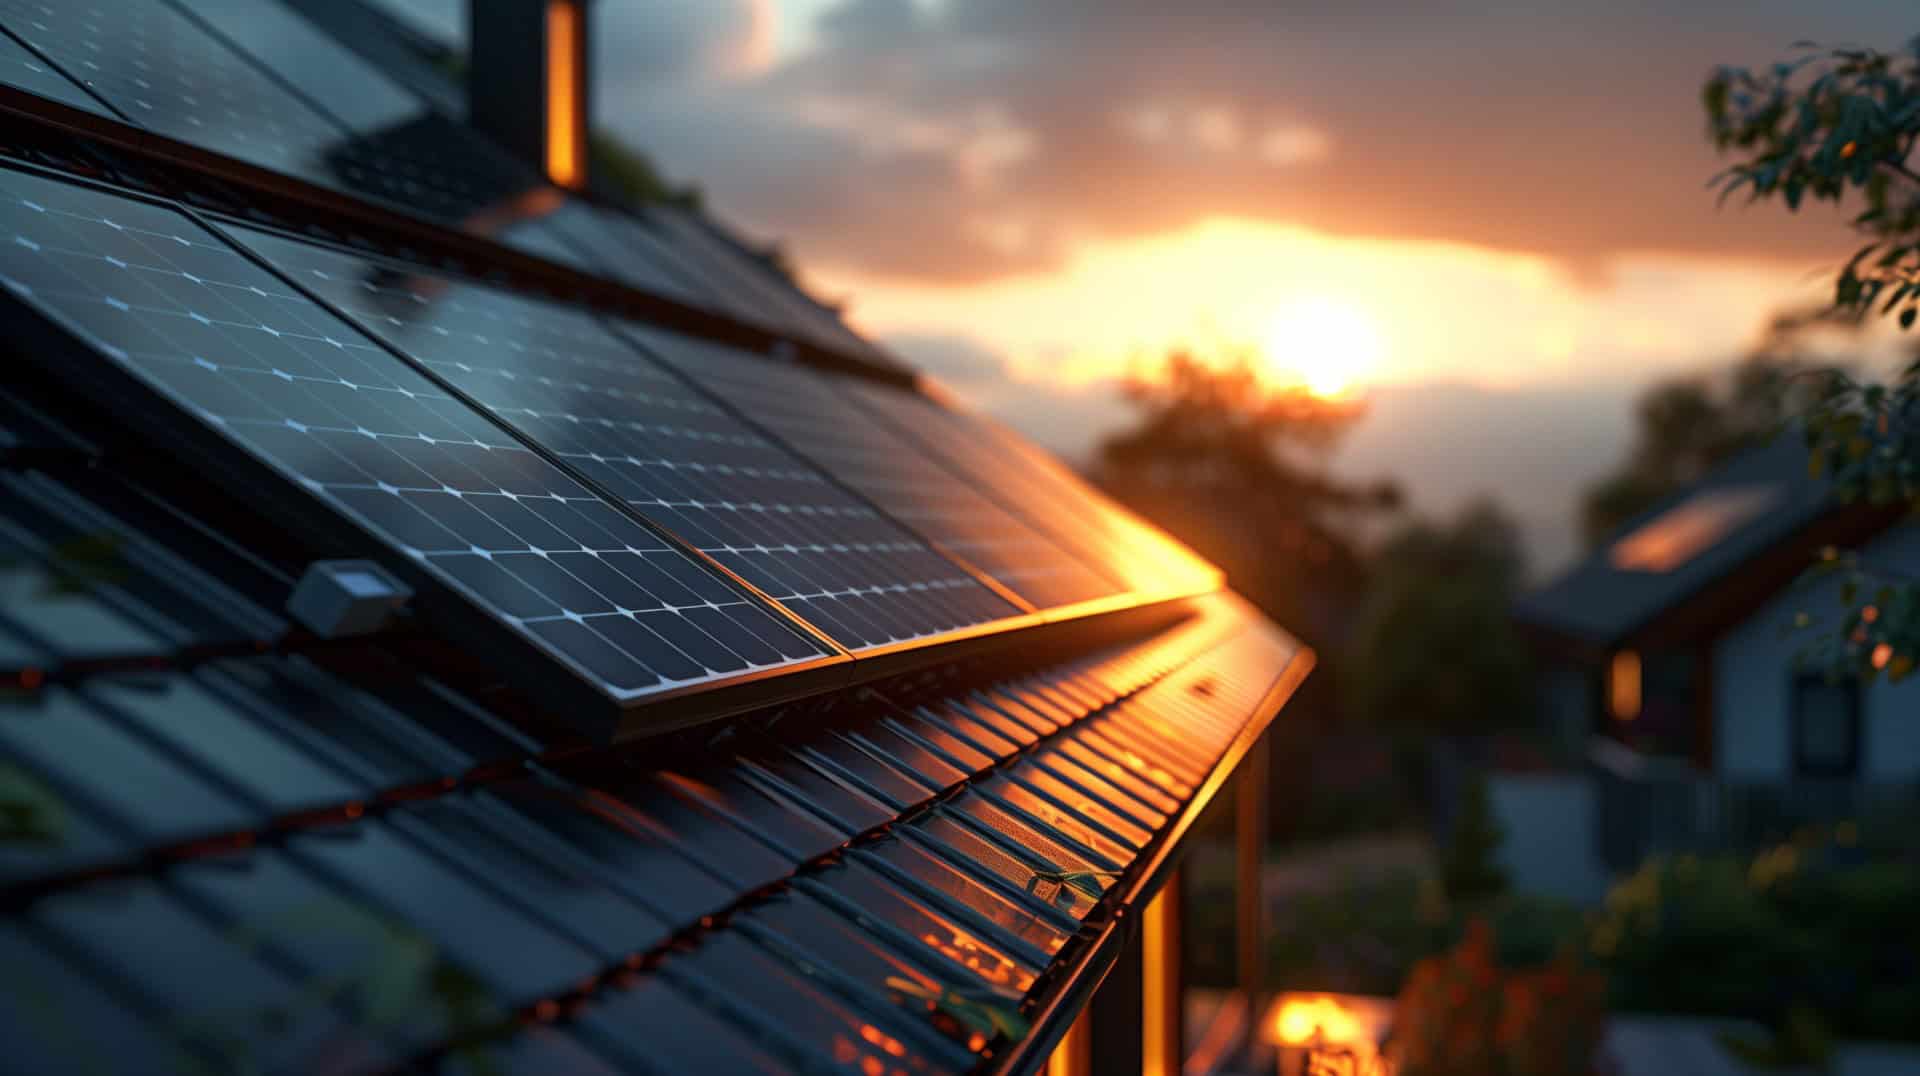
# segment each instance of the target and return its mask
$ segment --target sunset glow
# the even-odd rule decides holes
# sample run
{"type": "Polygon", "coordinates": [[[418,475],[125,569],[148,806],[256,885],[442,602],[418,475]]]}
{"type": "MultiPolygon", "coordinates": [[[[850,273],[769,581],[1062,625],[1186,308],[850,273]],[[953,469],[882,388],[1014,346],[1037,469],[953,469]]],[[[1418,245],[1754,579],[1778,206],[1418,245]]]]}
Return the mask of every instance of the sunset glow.
{"type": "Polygon", "coordinates": [[[1263,342],[1263,357],[1271,375],[1284,384],[1298,384],[1319,397],[1337,397],[1354,393],[1369,371],[1377,365],[1386,349],[1376,322],[1355,305],[1319,296],[1290,301],[1275,312],[1263,342]]]}
{"type": "Polygon", "coordinates": [[[1770,311],[1819,295],[1822,284],[1800,267],[1647,256],[1622,258],[1601,275],[1583,279],[1543,258],[1452,243],[1336,237],[1297,227],[1223,217],[1170,235],[1079,242],[1055,267],[983,281],[915,282],[819,262],[811,275],[829,295],[851,295],[854,323],[882,337],[960,334],[997,356],[1018,383],[1080,386],[1125,376],[1177,346],[1215,354],[1255,352],[1280,382],[1304,383],[1318,392],[1455,380],[1500,388],[1652,373],[1745,348],[1770,311]]]}

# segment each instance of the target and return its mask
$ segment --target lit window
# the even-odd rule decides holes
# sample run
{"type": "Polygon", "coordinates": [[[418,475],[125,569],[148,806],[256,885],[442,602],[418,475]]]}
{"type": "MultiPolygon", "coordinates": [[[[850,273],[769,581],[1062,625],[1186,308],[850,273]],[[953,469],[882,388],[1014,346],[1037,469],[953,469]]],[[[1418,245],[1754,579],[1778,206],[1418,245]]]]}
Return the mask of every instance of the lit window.
{"type": "Polygon", "coordinates": [[[1639,716],[1642,704],[1642,675],[1641,660],[1637,652],[1628,650],[1616,653],[1609,665],[1608,676],[1608,700],[1609,710],[1615,719],[1629,722],[1639,716]]]}

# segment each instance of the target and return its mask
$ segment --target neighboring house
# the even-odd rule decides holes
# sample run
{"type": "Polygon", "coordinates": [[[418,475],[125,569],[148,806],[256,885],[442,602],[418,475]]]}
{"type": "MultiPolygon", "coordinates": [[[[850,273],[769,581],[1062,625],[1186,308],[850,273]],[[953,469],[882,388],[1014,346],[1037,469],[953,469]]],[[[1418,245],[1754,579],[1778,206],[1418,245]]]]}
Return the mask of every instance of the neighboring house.
{"type": "Polygon", "coordinates": [[[1920,530],[1899,508],[1840,503],[1827,481],[1811,476],[1800,439],[1785,435],[1737,457],[1634,519],[1580,563],[1519,600],[1514,614],[1533,639],[1542,664],[1542,718],[1547,732],[1565,744],[1586,747],[1606,778],[1594,813],[1603,858],[1615,869],[1660,846],[1735,846],[1776,837],[1789,824],[1862,810],[1882,785],[1898,791],[1920,777],[1920,684],[1837,682],[1796,660],[1839,620],[1838,582],[1805,579],[1824,548],[1857,549],[1870,563],[1898,573],[1920,574],[1920,530]],[[1798,611],[1810,612],[1817,624],[1796,632],[1798,611]]]}
{"type": "MultiPolygon", "coordinates": [[[[1198,816],[1234,772],[1243,877],[1258,869],[1265,728],[1311,666],[1312,654],[1225,589],[1218,571],[1009,432],[953,408],[704,216],[680,206],[627,206],[595,190],[586,150],[589,26],[581,0],[476,0],[465,85],[357,0],[0,0],[0,1034],[6,1072],[884,1073],[1193,1071],[1183,1044],[1179,865],[1198,816]]],[[[1246,983],[1262,964],[1261,903],[1249,888],[1235,911],[1246,983]]],[[[1253,1026],[1245,997],[1197,1040],[1216,1061],[1253,1026]]]]}

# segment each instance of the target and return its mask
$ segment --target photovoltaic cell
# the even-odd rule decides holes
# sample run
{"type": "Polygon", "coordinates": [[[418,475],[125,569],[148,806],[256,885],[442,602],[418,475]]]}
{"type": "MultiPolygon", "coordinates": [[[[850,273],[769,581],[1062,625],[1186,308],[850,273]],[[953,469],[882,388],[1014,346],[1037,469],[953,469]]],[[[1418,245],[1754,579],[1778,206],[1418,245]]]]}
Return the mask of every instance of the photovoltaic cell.
{"type": "Polygon", "coordinates": [[[17,173],[0,173],[0,227],[14,234],[0,249],[0,285],[86,342],[125,372],[388,544],[423,572],[487,611],[616,701],[822,656],[821,647],[579,484],[407,365],[190,222],[163,208],[17,173]]]}
{"type": "Polygon", "coordinates": [[[1040,609],[1111,596],[1122,588],[988,498],[932,458],[914,441],[885,426],[815,373],[752,356],[721,345],[638,326],[622,326],[656,355],[681,369],[741,413],[942,549],[964,559],[1040,609]]]}
{"type": "Polygon", "coordinates": [[[1052,535],[1084,551],[1109,574],[1124,579],[1132,590],[1153,594],[1209,589],[1217,580],[1217,573],[1196,555],[1135,516],[1006,431],[913,393],[845,378],[834,379],[889,426],[922,439],[933,452],[1052,535]]]}
{"type": "Polygon", "coordinates": [[[581,310],[247,230],[241,239],[287,274],[638,511],[711,557],[850,649],[892,644],[1017,615],[1022,611],[895,523],[635,350],[581,310]]]}

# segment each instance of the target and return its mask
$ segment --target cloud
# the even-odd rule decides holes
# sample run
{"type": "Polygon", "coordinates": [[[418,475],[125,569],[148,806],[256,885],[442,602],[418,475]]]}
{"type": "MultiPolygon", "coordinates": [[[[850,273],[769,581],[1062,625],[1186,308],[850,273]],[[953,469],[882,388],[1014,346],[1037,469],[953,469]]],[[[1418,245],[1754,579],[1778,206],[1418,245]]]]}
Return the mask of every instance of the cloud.
{"type": "Polygon", "coordinates": [[[1846,246],[1832,213],[1715,212],[1704,182],[1719,166],[1701,134],[1698,85],[1714,62],[1767,62],[1798,37],[1895,42],[1907,35],[1904,12],[1865,0],[1811,6],[1784,0],[1715,0],[1681,10],[1644,0],[1603,5],[1504,1],[1471,8],[1385,0],[1329,5],[1200,0],[1173,6],[1154,0],[847,0],[820,15],[809,49],[726,87],[699,86],[674,56],[712,55],[696,42],[738,31],[742,2],[663,6],[702,14],[663,14],[660,5],[602,5],[599,17],[609,37],[638,51],[602,97],[603,115],[684,174],[701,178],[719,206],[761,230],[782,233],[814,263],[955,283],[1050,268],[1083,238],[1162,234],[1219,214],[1291,223],[1338,235],[1433,239],[1546,255],[1584,272],[1626,251],[1825,261],[1846,246]],[[1016,243],[979,222],[1018,220],[1030,239],[1016,243]]]}

